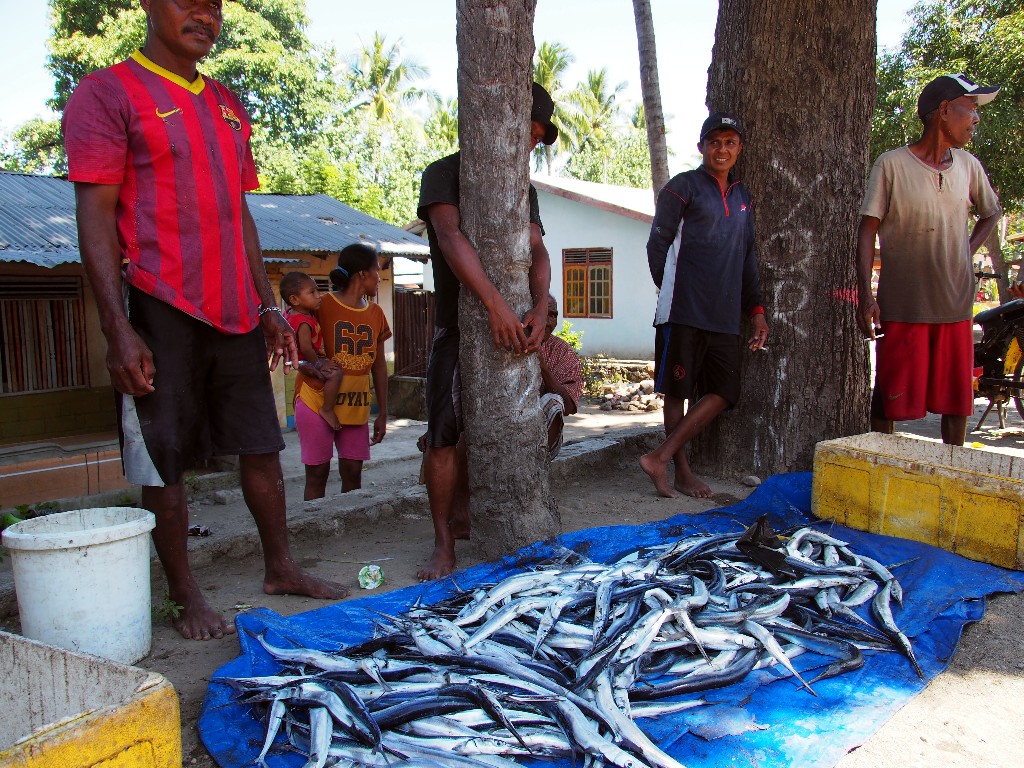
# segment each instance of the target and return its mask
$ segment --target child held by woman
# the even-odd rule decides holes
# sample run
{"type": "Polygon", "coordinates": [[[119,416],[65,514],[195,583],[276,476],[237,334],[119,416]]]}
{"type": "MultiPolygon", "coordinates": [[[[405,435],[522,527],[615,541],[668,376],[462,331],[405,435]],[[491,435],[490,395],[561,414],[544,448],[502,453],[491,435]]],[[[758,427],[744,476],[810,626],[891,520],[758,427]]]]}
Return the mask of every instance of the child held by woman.
{"type": "Polygon", "coordinates": [[[287,306],[285,316],[295,333],[300,359],[310,364],[324,377],[323,388],[323,404],[317,412],[332,429],[338,429],[340,424],[334,410],[343,375],[342,369],[325,356],[321,327],[316,314],[320,307],[322,299],[314,279],[304,273],[295,271],[287,274],[280,280],[279,291],[282,299],[287,306]]]}

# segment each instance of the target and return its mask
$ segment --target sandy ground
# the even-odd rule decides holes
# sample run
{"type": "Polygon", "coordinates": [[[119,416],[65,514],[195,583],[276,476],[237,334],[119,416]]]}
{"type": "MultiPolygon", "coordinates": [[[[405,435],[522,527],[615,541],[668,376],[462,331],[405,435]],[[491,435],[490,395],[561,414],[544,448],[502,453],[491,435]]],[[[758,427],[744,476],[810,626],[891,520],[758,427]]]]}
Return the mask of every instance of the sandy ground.
{"type": "MultiPolygon", "coordinates": [[[[866,742],[838,763],[843,768],[935,766],[1019,766],[1024,752],[1024,597],[1002,595],[993,599],[983,622],[968,628],[951,667],[866,742]]],[[[357,598],[356,573],[364,562],[383,558],[387,590],[411,585],[433,539],[427,509],[418,481],[419,457],[410,446],[422,428],[418,423],[394,426],[389,438],[393,455],[367,465],[363,492],[309,503],[301,502],[301,486],[294,472],[287,484],[294,550],[303,565],[319,575],[352,585],[357,598]]],[[[752,491],[734,479],[709,479],[716,496],[709,500],[658,498],[636,463],[637,456],[657,439],[658,414],[612,415],[590,408],[570,425],[569,440],[603,448],[569,463],[573,470],[553,486],[566,531],[612,524],[635,524],[734,503],[752,491]]],[[[305,598],[265,596],[260,589],[262,570],[248,516],[235,491],[208,495],[194,506],[193,520],[214,530],[209,539],[194,539],[197,572],[214,606],[231,615],[251,607],[266,607],[286,616],[314,609],[325,603],[305,598]]],[[[201,744],[196,725],[207,683],[216,669],[239,654],[236,638],[202,642],[183,641],[165,620],[154,627],[152,653],[136,665],[163,674],[176,686],[181,702],[184,764],[212,768],[215,764],[201,744]]],[[[1011,450],[1024,449],[1024,424],[1011,412],[1007,430],[975,432],[968,439],[1011,450]]],[[[932,420],[898,428],[936,437],[938,423],[932,420]]],[[[477,563],[470,542],[459,542],[458,558],[462,567],[477,563]]],[[[165,592],[159,577],[154,577],[154,604],[165,592]]],[[[736,467],[736,479],[750,473],[743,466],[736,467]]],[[[998,426],[992,416],[985,427],[998,426]]]]}

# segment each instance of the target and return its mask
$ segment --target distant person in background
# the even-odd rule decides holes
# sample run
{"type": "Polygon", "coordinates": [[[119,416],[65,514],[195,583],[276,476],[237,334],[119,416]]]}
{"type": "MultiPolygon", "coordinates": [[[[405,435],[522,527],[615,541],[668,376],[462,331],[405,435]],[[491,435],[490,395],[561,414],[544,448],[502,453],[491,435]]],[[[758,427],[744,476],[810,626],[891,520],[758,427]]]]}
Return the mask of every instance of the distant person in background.
{"type": "Polygon", "coordinates": [[[866,337],[878,338],[876,352],[876,381],[871,404],[872,430],[891,434],[894,421],[921,419],[929,412],[941,414],[941,435],[946,444],[964,445],[968,418],[973,412],[973,307],[976,291],[972,259],[994,228],[1001,213],[1000,203],[979,160],[962,149],[970,142],[979,123],[978,107],[994,99],[1000,87],[977,85],[961,74],[939,76],[926,85],[919,96],[917,111],[924,128],[919,141],[881,154],[873,165],[862,207],[857,239],[857,266],[859,301],[858,322],[866,337]],[[871,281],[876,235],[880,246],[880,269],[877,300],[873,295],[871,281]],[[973,206],[979,219],[968,233],[968,215],[973,206]]]}
{"type": "Polygon", "coordinates": [[[743,126],[736,116],[716,111],[703,122],[698,147],[703,159],[700,168],[674,176],[659,193],[647,249],[651,275],[659,291],[655,322],[655,390],[665,395],[664,419],[666,442],[639,460],[660,496],[675,497],[678,492],[705,499],[713,494],[709,486],[691,471],[686,451],[687,444],[725,410],[737,403],[740,396],[741,319],[748,317],[754,331],[746,346],[753,351],[762,348],[768,337],[755,249],[752,198],[746,187],[731,175],[743,146],[743,126]],[[668,482],[667,461],[675,463],[674,484],[668,482]]]}
{"type": "Polygon", "coordinates": [[[380,281],[379,264],[376,250],[362,244],[352,244],[339,253],[338,266],[329,273],[333,291],[323,297],[317,313],[323,332],[326,357],[342,369],[342,380],[333,409],[340,426],[334,430],[321,416],[325,390],[318,379],[318,373],[302,366],[295,390],[295,420],[300,439],[301,459],[306,471],[305,500],[325,496],[331,461],[336,450],[342,493],[361,488],[362,463],[370,458],[370,446],[381,442],[386,434],[388,403],[388,382],[384,343],[392,335],[384,311],[374,302],[380,281]],[[371,438],[369,432],[371,378],[379,409],[371,438]]]}
{"type": "Polygon", "coordinates": [[[278,453],[284,448],[267,362],[298,365],[293,330],[283,318],[265,271],[257,230],[243,192],[259,187],[250,144],[251,125],[241,102],[228,88],[198,73],[196,63],[208,54],[222,29],[221,0],[142,0],[147,26],[145,44],[126,61],[88,75],[78,84],[62,116],[69,180],[75,183],[80,248],[108,346],[107,365],[116,395],[125,477],[142,488],[142,505],[156,516],[153,542],[167,577],[169,599],[182,608],[172,623],[185,638],[206,640],[236,631],[234,625],[208,604],[189,566],[187,544],[189,517],[183,474],[211,454],[239,454],[243,495],[258,527],[264,555],[264,592],[336,599],[348,595],[346,587],[312,577],[295,564],[289,549],[283,477],[278,453]]]}
{"type": "Polygon", "coordinates": [[[578,355],[568,343],[554,334],[559,318],[558,304],[555,298],[549,294],[545,333],[537,356],[542,376],[541,405],[546,421],[548,445],[548,460],[552,460],[559,454],[563,441],[564,416],[577,413],[583,386],[582,369],[578,355]]]}
{"type": "Polygon", "coordinates": [[[318,412],[331,429],[339,429],[341,425],[334,410],[343,376],[343,370],[325,356],[322,331],[316,314],[322,304],[322,298],[314,280],[309,275],[295,271],[282,276],[279,285],[279,292],[286,307],[285,316],[294,331],[300,359],[315,368],[324,378],[322,396],[323,404],[318,412]]]}

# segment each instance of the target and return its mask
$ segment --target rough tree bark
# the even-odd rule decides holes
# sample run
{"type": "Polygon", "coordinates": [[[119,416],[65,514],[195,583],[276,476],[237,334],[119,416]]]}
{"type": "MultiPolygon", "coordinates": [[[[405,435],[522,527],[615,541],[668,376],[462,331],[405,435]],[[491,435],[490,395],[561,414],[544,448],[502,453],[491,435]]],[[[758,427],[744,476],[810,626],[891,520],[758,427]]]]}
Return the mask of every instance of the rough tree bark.
{"type": "Polygon", "coordinates": [[[770,335],[767,353],[744,353],[743,395],[740,407],[722,417],[696,444],[694,458],[701,471],[727,475],[753,470],[758,475],[810,469],[816,441],[867,431],[869,398],[868,351],[855,322],[855,232],[868,170],[869,137],[875,88],[875,0],[852,0],[838,5],[831,0],[721,0],[708,87],[708,109],[737,113],[748,133],[736,175],[751,188],[756,215],[758,252],[770,335]]]}
{"type": "MultiPolygon", "coordinates": [[[[531,261],[528,213],[533,27],[536,0],[457,0],[458,91],[460,110],[459,135],[462,152],[460,179],[461,228],[477,249],[485,273],[520,316],[531,307],[528,274],[531,261]]],[[[495,350],[484,306],[467,290],[462,290],[460,301],[462,400],[468,449],[473,537],[483,556],[491,559],[561,532],[560,518],[549,492],[543,418],[537,401],[541,379],[535,356],[519,356],[495,350]]]]}
{"type": "Polygon", "coordinates": [[[638,41],[641,86],[650,155],[653,193],[656,198],[661,189],[669,180],[665,126],[660,90],[653,18],[649,0],[633,0],[635,23],[638,41]]]}

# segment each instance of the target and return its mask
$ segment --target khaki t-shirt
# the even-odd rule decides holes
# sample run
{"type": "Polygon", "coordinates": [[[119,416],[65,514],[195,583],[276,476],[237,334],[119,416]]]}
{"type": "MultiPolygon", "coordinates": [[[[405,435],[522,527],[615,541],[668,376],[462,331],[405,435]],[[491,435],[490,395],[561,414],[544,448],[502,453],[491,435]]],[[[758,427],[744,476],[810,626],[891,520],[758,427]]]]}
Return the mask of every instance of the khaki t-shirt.
{"type": "Polygon", "coordinates": [[[879,218],[880,272],[877,298],[883,320],[922,323],[947,323],[971,319],[976,286],[969,247],[968,219],[971,206],[982,219],[1000,212],[1000,203],[979,160],[966,151],[952,148],[952,166],[942,171],[930,167],[913,154],[907,146],[883,153],[877,159],[871,171],[861,215],[879,218]]]}

